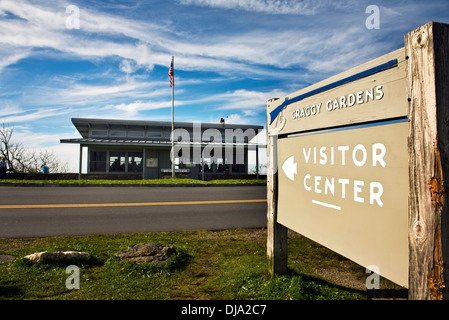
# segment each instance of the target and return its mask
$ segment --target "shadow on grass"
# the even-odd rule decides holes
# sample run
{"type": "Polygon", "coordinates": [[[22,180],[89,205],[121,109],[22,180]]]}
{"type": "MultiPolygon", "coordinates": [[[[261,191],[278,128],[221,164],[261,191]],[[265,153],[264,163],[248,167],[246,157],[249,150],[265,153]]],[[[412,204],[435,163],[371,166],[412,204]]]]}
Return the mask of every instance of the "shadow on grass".
{"type": "Polygon", "coordinates": [[[3,284],[0,284],[0,300],[7,299],[20,299],[24,294],[23,290],[18,286],[9,282],[7,282],[3,284]]]}
{"type": "Polygon", "coordinates": [[[328,281],[324,279],[310,275],[298,273],[290,269],[288,275],[290,277],[299,277],[303,280],[302,285],[302,291],[304,295],[307,299],[315,300],[320,299],[332,300],[347,299],[355,299],[357,300],[366,299],[366,291],[352,288],[345,287],[328,281]]]}
{"type": "Polygon", "coordinates": [[[366,291],[344,287],[314,276],[300,273],[289,269],[286,275],[278,276],[262,275],[259,273],[255,273],[243,275],[236,281],[237,289],[237,299],[296,300],[366,300],[366,291]]]}

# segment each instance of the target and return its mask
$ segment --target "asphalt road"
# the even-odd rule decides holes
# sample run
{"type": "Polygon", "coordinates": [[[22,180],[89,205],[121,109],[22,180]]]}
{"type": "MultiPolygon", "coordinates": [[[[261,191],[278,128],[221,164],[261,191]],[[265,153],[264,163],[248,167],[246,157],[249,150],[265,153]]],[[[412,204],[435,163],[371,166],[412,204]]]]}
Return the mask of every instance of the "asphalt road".
{"type": "Polygon", "coordinates": [[[0,238],[46,237],[53,236],[124,233],[193,230],[207,229],[209,230],[262,227],[266,227],[266,186],[188,187],[95,187],[91,186],[69,187],[20,187],[0,186],[0,238]]]}

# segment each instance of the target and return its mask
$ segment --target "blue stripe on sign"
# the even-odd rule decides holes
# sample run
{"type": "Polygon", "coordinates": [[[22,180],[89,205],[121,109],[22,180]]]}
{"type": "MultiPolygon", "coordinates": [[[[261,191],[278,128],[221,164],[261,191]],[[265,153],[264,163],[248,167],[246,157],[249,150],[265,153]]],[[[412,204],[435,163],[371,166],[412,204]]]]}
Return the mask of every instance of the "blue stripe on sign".
{"type": "Polygon", "coordinates": [[[271,119],[270,123],[271,125],[280,112],[288,105],[302,100],[317,94],[337,87],[375,74],[395,67],[398,65],[398,60],[394,59],[378,66],[372,68],[351,76],[337,81],[316,89],[306,93],[285,101],[280,105],[270,112],[271,119]]]}

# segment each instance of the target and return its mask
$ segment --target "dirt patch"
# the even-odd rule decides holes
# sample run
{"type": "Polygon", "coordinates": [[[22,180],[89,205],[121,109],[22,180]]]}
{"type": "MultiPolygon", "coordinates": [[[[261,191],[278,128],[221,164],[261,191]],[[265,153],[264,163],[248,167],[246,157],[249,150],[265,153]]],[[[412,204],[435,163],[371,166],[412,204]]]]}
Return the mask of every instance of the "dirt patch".
{"type": "Polygon", "coordinates": [[[239,239],[243,240],[246,239],[251,240],[255,240],[259,239],[262,240],[266,240],[267,234],[265,228],[256,229],[232,230],[222,230],[208,231],[199,233],[194,237],[201,239],[217,239],[228,238],[239,239]]]}
{"type": "Polygon", "coordinates": [[[353,272],[348,272],[334,268],[330,269],[319,269],[315,270],[315,274],[336,284],[348,288],[358,290],[366,290],[365,280],[355,276],[353,272]]]}
{"type": "Polygon", "coordinates": [[[0,239],[0,252],[5,252],[28,247],[33,245],[40,240],[36,239],[29,238],[31,239],[0,239]]]}

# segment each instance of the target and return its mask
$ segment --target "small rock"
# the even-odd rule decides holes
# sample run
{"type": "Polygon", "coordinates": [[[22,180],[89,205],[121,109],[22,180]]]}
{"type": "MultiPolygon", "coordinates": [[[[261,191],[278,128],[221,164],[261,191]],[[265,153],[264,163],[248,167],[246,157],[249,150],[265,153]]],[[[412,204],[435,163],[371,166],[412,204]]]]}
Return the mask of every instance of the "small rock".
{"type": "Polygon", "coordinates": [[[168,258],[174,253],[176,252],[174,245],[162,245],[161,243],[153,242],[144,243],[138,244],[125,250],[119,252],[115,254],[115,256],[127,261],[131,261],[141,263],[152,263],[158,266],[163,266],[168,258]]]}
{"type": "Polygon", "coordinates": [[[35,253],[25,256],[25,258],[33,262],[60,263],[58,262],[65,263],[71,263],[90,260],[91,256],[89,253],[74,251],[60,251],[54,252],[44,251],[35,253]]]}
{"type": "Polygon", "coordinates": [[[0,263],[1,263],[15,259],[14,258],[14,256],[8,255],[0,255],[0,263]]]}

